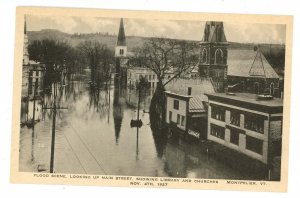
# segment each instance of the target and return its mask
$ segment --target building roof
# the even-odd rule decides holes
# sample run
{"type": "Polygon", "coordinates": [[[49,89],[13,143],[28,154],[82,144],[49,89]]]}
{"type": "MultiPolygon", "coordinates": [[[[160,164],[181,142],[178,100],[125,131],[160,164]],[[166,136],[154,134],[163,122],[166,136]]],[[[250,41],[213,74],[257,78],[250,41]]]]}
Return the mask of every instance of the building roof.
{"type": "Polygon", "coordinates": [[[279,78],[279,76],[268,62],[262,53],[258,49],[257,51],[245,49],[230,49],[232,50],[228,50],[228,58],[227,62],[228,66],[228,76],[252,77],[261,78],[279,78]]]}
{"type": "Polygon", "coordinates": [[[206,112],[206,110],[203,102],[207,102],[207,98],[203,93],[202,95],[194,96],[190,99],[189,106],[189,112],[206,112]]]}
{"type": "Polygon", "coordinates": [[[263,112],[268,112],[268,113],[276,111],[276,113],[282,113],[283,109],[283,100],[278,98],[274,98],[270,100],[258,100],[258,98],[256,94],[246,93],[236,93],[232,94],[220,93],[209,93],[211,94],[206,94],[210,100],[216,101],[220,102],[224,104],[228,104],[245,108],[262,111],[263,112]]]}
{"type": "Polygon", "coordinates": [[[215,43],[217,42],[222,43],[227,43],[227,40],[224,31],[223,22],[212,21],[208,21],[205,26],[203,40],[202,38],[202,42],[206,42],[215,43]]]}
{"type": "Polygon", "coordinates": [[[171,95],[176,96],[184,98],[190,98],[189,108],[189,112],[206,112],[204,102],[208,102],[208,97],[204,94],[209,93],[215,93],[213,86],[210,80],[206,78],[202,78],[198,79],[178,79],[166,85],[166,89],[171,95]],[[187,95],[188,91],[188,87],[192,87],[191,96],[187,95]]]}
{"type": "Polygon", "coordinates": [[[121,18],[120,22],[119,31],[118,35],[117,46],[126,46],[126,40],[124,26],[123,22],[123,18],[121,18]]]}

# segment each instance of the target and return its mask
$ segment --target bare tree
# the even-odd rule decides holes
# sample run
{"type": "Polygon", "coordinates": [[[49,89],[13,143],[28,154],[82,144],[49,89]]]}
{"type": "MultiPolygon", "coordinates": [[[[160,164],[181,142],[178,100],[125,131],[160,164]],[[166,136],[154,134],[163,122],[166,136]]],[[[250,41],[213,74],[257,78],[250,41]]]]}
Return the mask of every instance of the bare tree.
{"type": "Polygon", "coordinates": [[[100,76],[107,76],[110,69],[110,66],[113,60],[113,52],[104,44],[94,41],[88,40],[90,41],[85,41],[79,44],[78,48],[81,54],[83,54],[87,62],[90,66],[91,70],[91,81],[94,83],[101,81],[100,76]]]}
{"type": "Polygon", "coordinates": [[[163,38],[151,38],[144,44],[142,48],[135,48],[136,53],[131,62],[135,65],[134,66],[146,67],[150,69],[157,75],[158,83],[158,87],[162,88],[174,79],[179,77],[182,73],[192,69],[197,65],[198,61],[196,43],[190,41],[180,40],[167,39],[163,38]],[[173,73],[172,77],[167,79],[166,76],[169,71],[173,73]]]}
{"type": "Polygon", "coordinates": [[[197,50],[196,43],[191,41],[179,40],[160,38],[152,38],[144,43],[143,47],[135,50],[135,57],[132,58],[131,62],[133,66],[146,67],[152,70],[156,74],[158,81],[157,87],[155,92],[152,98],[150,108],[150,121],[153,117],[153,119],[157,120],[156,124],[159,126],[164,119],[165,109],[164,105],[165,103],[164,94],[165,86],[174,79],[177,78],[185,72],[192,69],[197,66],[198,60],[197,50]],[[170,72],[172,72],[172,78],[166,78],[166,75],[170,72]]]}

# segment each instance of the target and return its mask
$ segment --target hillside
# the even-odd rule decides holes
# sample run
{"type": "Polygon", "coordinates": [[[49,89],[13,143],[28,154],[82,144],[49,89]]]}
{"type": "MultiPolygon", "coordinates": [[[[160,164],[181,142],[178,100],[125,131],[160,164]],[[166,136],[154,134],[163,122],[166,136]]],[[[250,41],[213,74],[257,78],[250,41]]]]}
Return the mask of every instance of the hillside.
{"type": "MultiPolygon", "coordinates": [[[[86,40],[96,40],[107,45],[110,49],[114,50],[115,44],[118,36],[106,33],[102,33],[98,32],[99,33],[79,34],[70,34],[62,32],[57,30],[49,29],[45,29],[40,31],[28,31],[28,37],[29,43],[35,40],[52,39],[64,41],[68,42],[71,45],[75,47],[80,43],[86,40]]],[[[277,44],[260,44],[259,46],[266,58],[278,73],[283,74],[284,67],[285,61],[285,46],[277,44]]],[[[128,36],[126,38],[128,49],[130,51],[137,47],[141,47],[145,41],[150,38],[146,37],[128,36]]],[[[229,49],[252,49],[256,45],[253,43],[244,43],[230,42],[229,49]]],[[[190,41],[193,42],[200,42],[198,41],[190,41]]]]}

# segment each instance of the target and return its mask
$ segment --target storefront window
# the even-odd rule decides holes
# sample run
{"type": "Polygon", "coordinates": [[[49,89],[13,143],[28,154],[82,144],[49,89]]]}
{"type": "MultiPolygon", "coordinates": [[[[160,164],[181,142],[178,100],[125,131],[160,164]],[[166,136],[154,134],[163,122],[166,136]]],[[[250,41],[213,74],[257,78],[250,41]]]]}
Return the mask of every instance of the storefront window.
{"type": "Polygon", "coordinates": [[[230,141],[232,144],[239,145],[239,132],[237,130],[233,129],[231,129],[230,132],[230,141]]]}
{"type": "Polygon", "coordinates": [[[225,121],[225,109],[221,107],[217,106],[211,106],[211,117],[218,120],[225,121]]]}
{"type": "Polygon", "coordinates": [[[240,126],[240,113],[233,111],[231,111],[230,116],[230,124],[237,126],[240,126]]]}
{"type": "Polygon", "coordinates": [[[256,132],[261,133],[263,134],[264,132],[264,120],[262,116],[255,115],[249,114],[250,115],[245,115],[245,128],[256,132]]]}
{"type": "Polygon", "coordinates": [[[218,126],[213,124],[211,124],[211,130],[210,134],[216,137],[224,140],[225,138],[225,128],[223,127],[218,126]]]}
{"type": "Polygon", "coordinates": [[[246,136],[246,149],[250,150],[259,154],[262,154],[263,142],[263,141],[256,138],[250,136],[246,136]]]}

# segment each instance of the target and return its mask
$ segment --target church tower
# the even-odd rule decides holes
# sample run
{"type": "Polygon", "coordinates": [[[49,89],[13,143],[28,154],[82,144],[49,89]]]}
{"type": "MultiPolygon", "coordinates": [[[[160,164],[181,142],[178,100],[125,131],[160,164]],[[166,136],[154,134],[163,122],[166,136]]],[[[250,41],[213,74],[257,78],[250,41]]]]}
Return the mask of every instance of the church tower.
{"type": "Polygon", "coordinates": [[[121,59],[126,57],[127,53],[126,39],[125,34],[124,26],[123,22],[123,18],[121,18],[120,23],[118,35],[118,37],[115,49],[116,68],[116,77],[118,77],[122,75],[121,72],[121,59]]]}
{"type": "Polygon", "coordinates": [[[29,60],[28,45],[28,40],[27,31],[26,22],[26,18],[25,16],[24,23],[24,37],[23,52],[23,65],[27,65],[29,64],[29,60]]]}
{"type": "Polygon", "coordinates": [[[202,41],[200,43],[200,58],[199,71],[199,75],[203,77],[207,77],[211,79],[216,92],[224,92],[227,85],[227,57],[228,51],[227,49],[229,44],[226,39],[224,31],[223,22],[210,21],[205,23],[204,34],[202,41]]]}
{"type": "Polygon", "coordinates": [[[123,22],[123,18],[121,18],[120,23],[119,29],[118,38],[115,49],[115,57],[126,57],[127,51],[126,40],[124,26],[123,22]]]}

